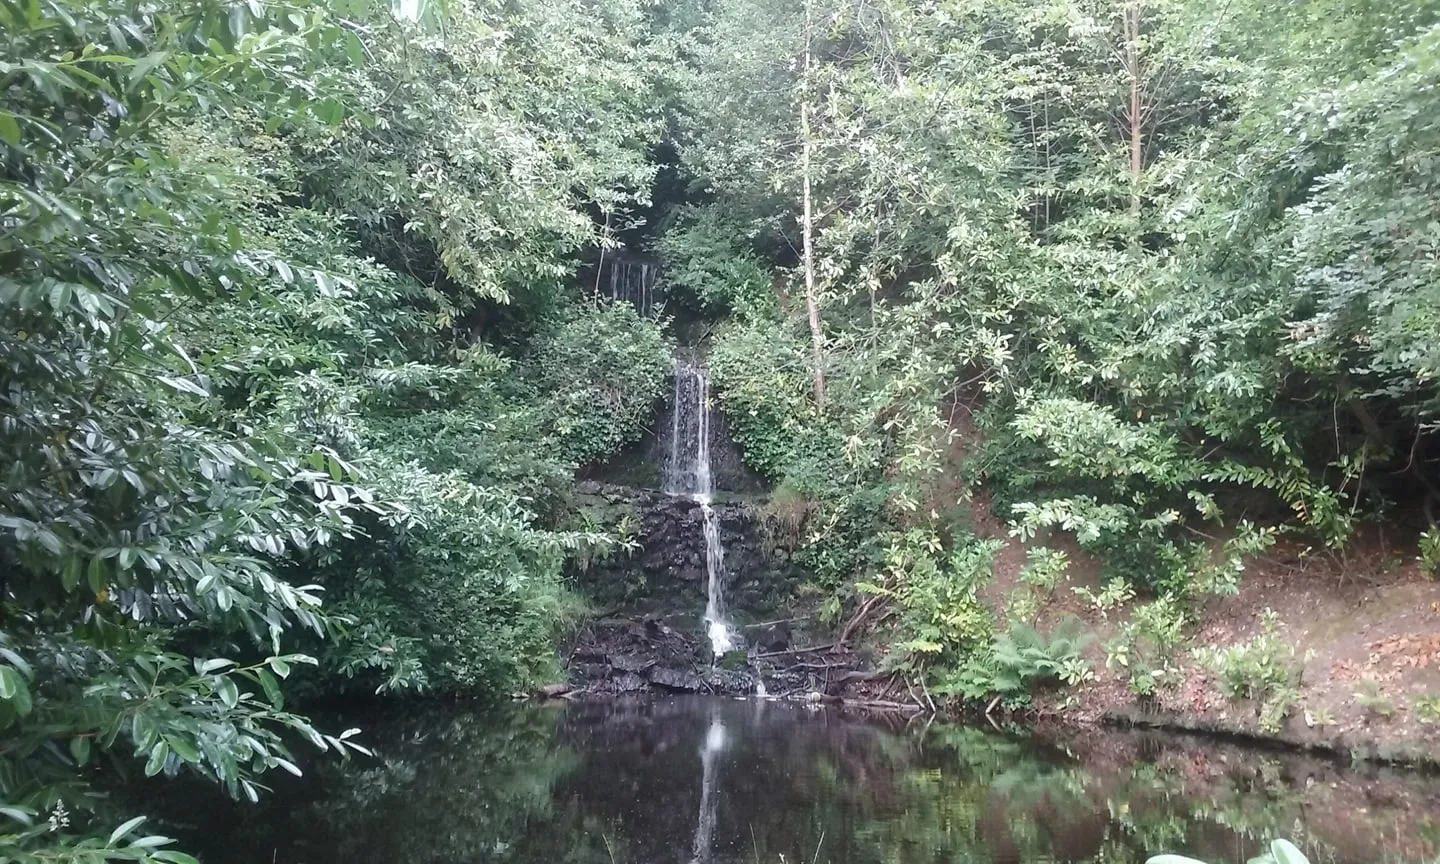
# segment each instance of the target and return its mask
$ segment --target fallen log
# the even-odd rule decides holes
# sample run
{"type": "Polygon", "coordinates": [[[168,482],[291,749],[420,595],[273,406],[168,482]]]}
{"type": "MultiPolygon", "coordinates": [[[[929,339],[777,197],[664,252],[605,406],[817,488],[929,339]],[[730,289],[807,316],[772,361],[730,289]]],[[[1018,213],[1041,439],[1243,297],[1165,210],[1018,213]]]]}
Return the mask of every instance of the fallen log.
{"type": "Polygon", "coordinates": [[[850,707],[866,709],[889,710],[902,711],[916,713],[925,711],[924,707],[914,704],[901,703],[883,700],[868,700],[858,701],[844,700],[841,704],[845,707],[850,707]]]}
{"type": "Polygon", "coordinates": [[[812,616],[801,616],[743,625],[740,629],[759,629],[780,624],[791,623],[807,620],[812,616]]]}
{"type": "Polygon", "coordinates": [[[751,659],[761,659],[773,657],[786,656],[827,651],[831,651],[835,646],[827,644],[826,645],[812,646],[804,648],[792,649],[788,649],[780,651],[759,653],[751,655],[751,659]]]}

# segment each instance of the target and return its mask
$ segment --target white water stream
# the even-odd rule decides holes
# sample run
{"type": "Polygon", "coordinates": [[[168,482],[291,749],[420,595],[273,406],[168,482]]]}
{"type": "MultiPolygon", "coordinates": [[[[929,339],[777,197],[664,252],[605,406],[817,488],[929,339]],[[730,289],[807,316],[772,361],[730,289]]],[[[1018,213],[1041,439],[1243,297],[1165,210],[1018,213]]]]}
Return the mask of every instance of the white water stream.
{"type": "Polygon", "coordinates": [[[601,263],[595,286],[596,296],[603,296],[606,292],[603,282],[608,281],[608,296],[612,302],[629,302],[641,316],[650,317],[660,304],[658,279],[659,270],[656,264],[625,258],[614,258],[601,263]]]}
{"type": "Polygon", "coordinates": [[[734,634],[726,618],[723,593],[725,576],[723,547],[721,542],[719,520],[711,504],[714,491],[710,465],[710,399],[708,371],[693,358],[685,357],[677,363],[672,416],[671,453],[664,472],[665,490],[669,494],[690,496],[701,509],[706,556],[707,582],[707,600],[705,620],[713,654],[718,657],[736,647],[734,634]]]}

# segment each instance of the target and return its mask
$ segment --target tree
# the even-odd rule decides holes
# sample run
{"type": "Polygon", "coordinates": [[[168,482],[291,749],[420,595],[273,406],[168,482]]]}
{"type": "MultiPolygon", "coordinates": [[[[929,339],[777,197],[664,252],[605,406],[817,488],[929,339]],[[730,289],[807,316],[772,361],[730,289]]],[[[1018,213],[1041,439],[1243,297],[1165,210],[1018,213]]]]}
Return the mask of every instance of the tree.
{"type": "Polygon", "coordinates": [[[1,857],[25,862],[44,854],[186,861],[135,830],[140,819],[94,836],[80,769],[104,755],[135,758],[148,775],[192,771],[253,799],[267,770],[296,770],[282,732],[294,731],[322,749],[356,749],[345,737],[324,736],[284,706],[277,680],[311,658],[281,651],[290,631],[328,632],[337,623],[322,611],[316,587],[276,578],[277,560],[352,533],[357,513],[386,513],[333,451],[289,451],[245,426],[201,422],[227,360],[195,352],[191,334],[204,330],[204,307],[292,281],[324,287],[331,273],[290,263],[256,244],[229,208],[234,193],[174,155],[173,137],[181,120],[237,108],[266,111],[299,124],[326,122],[334,108],[314,95],[316,48],[342,45],[346,31],[318,7],[292,16],[208,3],[168,10],[122,2],[84,6],[57,2],[0,9],[6,38],[0,253],[0,301],[5,478],[0,485],[0,560],[6,573],[0,641],[0,724],[5,730],[1,857]],[[191,655],[178,645],[198,624],[224,638],[191,655]],[[39,814],[67,810],[81,831],[54,830],[39,814]]]}
{"type": "Polygon", "coordinates": [[[801,144],[803,264],[807,316],[811,334],[813,358],[813,395],[817,405],[823,406],[825,402],[824,339],[815,275],[814,244],[814,217],[812,195],[812,162],[814,145],[811,126],[812,99],[811,72],[812,59],[813,19],[810,0],[805,0],[805,44],[803,50],[803,72],[800,85],[800,130],[801,144]]]}

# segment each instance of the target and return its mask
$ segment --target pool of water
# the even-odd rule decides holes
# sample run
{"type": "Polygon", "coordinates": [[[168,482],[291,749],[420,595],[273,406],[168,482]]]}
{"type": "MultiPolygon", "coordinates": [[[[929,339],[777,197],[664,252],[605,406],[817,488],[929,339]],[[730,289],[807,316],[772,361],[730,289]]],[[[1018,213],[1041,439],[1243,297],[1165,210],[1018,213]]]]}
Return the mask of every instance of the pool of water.
{"type": "Polygon", "coordinates": [[[173,788],[164,793],[173,820],[165,827],[208,864],[332,864],[362,862],[481,862],[516,864],[934,864],[941,862],[1138,862],[1154,851],[1185,852],[1211,862],[1244,862],[1274,835],[1292,838],[1317,862],[1426,861],[1440,848],[1440,784],[1425,775],[1380,769],[1350,770],[1328,762],[1239,749],[1200,739],[1094,732],[1051,739],[900,718],[862,717],[796,704],[698,698],[519,708],[501,712],[432,705],[364,719],[365,736],[378,758],[312,766],[303,782],[283,783],[259,805],[237,804],[173,788]]]}

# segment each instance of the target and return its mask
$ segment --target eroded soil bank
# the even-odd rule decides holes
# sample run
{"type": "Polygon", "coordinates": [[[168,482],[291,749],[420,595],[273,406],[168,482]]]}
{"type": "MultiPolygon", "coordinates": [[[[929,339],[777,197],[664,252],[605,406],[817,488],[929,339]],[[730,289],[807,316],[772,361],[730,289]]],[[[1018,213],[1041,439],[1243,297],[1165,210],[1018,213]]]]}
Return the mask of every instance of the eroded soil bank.
{"type": "Polygon", "coordinates": [[[1235,596],[1209,597],[1198,605],[1181,649],[1172,653],[1173,679],[1156,689],[1153,698],[1138,698],[1130,686],[1128,671],[1111,661],[1106,649],[1144,601],[1131,601],[1111,610],[1099,610],[1071,590],[1088,579],[1094,584],[1094,570],[1079,566],[1042,606],[1041,627],[1072,615],[1081,618],[1097,637],[1087,651],[1095,677],[1073,689],[1043,695],[1036,703],[1041,714],[1087,724],[1137,725],[1225,735],[1371,760],[1436,764],[1440,749],[1440,717],[1435,710],[1440,692],[1440,585],[1423,576],[1411,550],[1386,546],[1377,532],[1342,558],[1286,543],[1249,565],[1235,596]],[[1266,696],[1233,699],[1214,663],[1204,660],[1203,652],[1255,645],[1270,618],[1285,662],[1296,663],[1299,673],[1281,720],[1266,715],[1266,696]]]}

